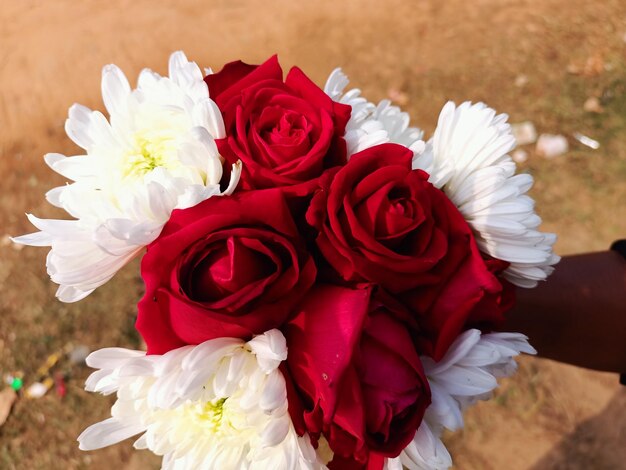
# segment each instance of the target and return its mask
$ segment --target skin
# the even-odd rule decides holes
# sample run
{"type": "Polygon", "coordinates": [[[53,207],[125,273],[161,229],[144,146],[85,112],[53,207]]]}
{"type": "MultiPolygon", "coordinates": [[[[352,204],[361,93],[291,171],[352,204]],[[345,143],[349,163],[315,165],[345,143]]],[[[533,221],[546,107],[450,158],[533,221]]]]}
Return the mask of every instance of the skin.
{"type": "Polygon", "coordinates": [[[533,289],[517,288],[517,304],[508,315],[501,331],[518,331],[527,335],[531,343],[538,351],[539,356],[591,369],[621,373],[626,373],[626,260],[616,251],[606,251],[564,257],[548,280],[533,289]]]}

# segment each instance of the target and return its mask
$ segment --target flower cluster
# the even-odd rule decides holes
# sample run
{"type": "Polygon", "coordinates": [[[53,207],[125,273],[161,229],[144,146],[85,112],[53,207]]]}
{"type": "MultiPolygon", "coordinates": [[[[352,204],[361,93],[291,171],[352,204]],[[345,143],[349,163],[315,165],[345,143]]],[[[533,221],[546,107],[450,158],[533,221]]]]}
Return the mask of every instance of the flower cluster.
{"type": "Polygon", "coordinates": [[[51,247],[47,266],[62,301],[78,301],[107,281],[138,253],[146,292],[138,305],[137,328],[147,344],[147,352],[109,348],[92,353],[87,363],[98,370],[88,379],[87,390],[118,394],[111,418],[88,428],[79,438],[81,449],[96,449],[142,433],[135,445],[162,455],[164,469],[235,468],[339,469],[448,468],[452,461],[440,438],[443,429],[460,429],[464,407],[489,396],[499,378],[513,373],[517,354],[534,352],[522,334],[494,332],[513,303],[515,286],[531,287],[547,276],[558,259],[551,251],[555,236],[537,231],[540,220],[527,193],[533,181],[529,175],[515,175],[515,165],[507,154],[515,144],[505,117],[481,104],[445,105],[433,138],[425,143],[420,130],[409,126],[408,115],[386,101],[373,105],[356,90],[344,91],[348,78],[336,69],[322,90],[296,67],[284,77],[276,56],[257,66],[237,61],[203,78],[199,67],[179,52],[171,56],[169,78],[144,69],[134,90],[117,67],[105,67],[101,86],[109,117],[75,104],[66,125],[68,135],[87,152],[79,156],[46,155],[48,165],[75,182],[48,192],[48,201],[66,210],[75,220],[29,219],[41,231],[14,239],[19,243],[51,247]]]}

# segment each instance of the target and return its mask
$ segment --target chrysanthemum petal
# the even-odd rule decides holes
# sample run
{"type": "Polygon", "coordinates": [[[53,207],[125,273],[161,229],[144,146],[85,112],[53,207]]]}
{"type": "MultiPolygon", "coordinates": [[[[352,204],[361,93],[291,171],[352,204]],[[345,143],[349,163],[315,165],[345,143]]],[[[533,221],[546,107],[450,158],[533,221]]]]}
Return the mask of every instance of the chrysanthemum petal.
{"type": "Polygon", "coordinates": [[[139,422],[121,422],[114,418],[110,418],[102,422],[89,426],[78,438],[80,450],[94,450],[109,446],[133,436],[143,431],[145,427],[139,422]]]}
{"type": "Polygon", "coordinates": [[[104,67],[102,73],[101,91],[105,107],[110,115],[123,114],[126,110],[127,99],[131,92],[131,88],[125,75],[117,66],[111,64],[104,67]]]}
{"type": "MultiPolygon", "coordinates": [[[[429,426],[426,422],[422,422],[413,440],[405,449],[398,458],[393,460],[398,461],[406,468],[410,470],[444,470],[452,466],[452,461],[449,453],[439,437],[432,433],[429,426]]],[[[395,468],[388,463],[389,469],[396,468],[401,469],[396,464],[395,468]]]]}
{"type": "Polygon", "coordinates": [[[277,368],[279,364],[287,358],[287,350],[286,341],[283,335],[276,330],[272,330],[265,334],[253,338],[248,344],[252,351],[256,356],[260,366],[267,374],[277,368]]]}
{"type": "Polygon", "coordinates": [[[349,83],[347,76],[338,68],[333,71],[328,78],[324,90],[333,100],[351,106],[352,110],[350,119],[346,126],[345,138],[348,150],[348,156],[371,147],[388,142],[398,143],[407,147],[420,154],[423,150],[421,143],[423,133],[419,128],[409,127],[409,115],[396,106],[391,105],[390,100],[383,100],[377,105],[367,101],[362,95],[359,89],[344,91],[349,83]]]}

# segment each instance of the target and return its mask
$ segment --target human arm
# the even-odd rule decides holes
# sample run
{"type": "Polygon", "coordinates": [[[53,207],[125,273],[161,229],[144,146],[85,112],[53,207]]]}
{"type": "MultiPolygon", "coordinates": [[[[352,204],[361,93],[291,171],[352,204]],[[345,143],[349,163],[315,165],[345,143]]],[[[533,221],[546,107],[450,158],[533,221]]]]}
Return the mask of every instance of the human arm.
{"type": "Polygon", "coordinates": [[[605,251],[564,257],[548,280],[533,289],[517,289],[517,305],[508,313],[503,330],[521,332],[527,335],[540,356],[551,359],[593,369],[622,373],[626,372],[626,259],[615,251],[605,251]]]}

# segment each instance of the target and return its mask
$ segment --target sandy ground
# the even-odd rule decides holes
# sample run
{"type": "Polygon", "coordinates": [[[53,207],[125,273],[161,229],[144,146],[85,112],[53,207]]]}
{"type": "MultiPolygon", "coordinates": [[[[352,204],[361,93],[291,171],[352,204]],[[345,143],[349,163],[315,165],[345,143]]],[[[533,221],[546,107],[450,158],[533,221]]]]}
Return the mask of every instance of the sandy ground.
{"type": "MultiPolygon", "coordinates": [[[[60,216],[44,202],[43,193],[63,181],[43,165],[42,154],[52,151],[73,155],[78,150],[62,131],[67,109],[74,101],[102,110],[99,88],[100,67],[114,61],[132,78],[145,66],[164,73],[169,52],[182,49],[199,64],[216,68],[235,58],[258,63],[277,51],[284,66],[297,64],[321,85],[332,68],[341,66],[372,101],[390,96],[402,102],[416,123],[431,133],[438,111],[446,100],[483,100],[511,117],[512,123],[532,119],[540,132],[588,134],[602,143],[596,152],[573,142],[569,153],[548,161],[527,148],[530,160],[521,167],[534,173],[537,183],[533,191],[546,229],[560,233],[559,254],[605,249],[613,239],[626,235],[626,11],[625,1],[535,0],[323,1],[319,2],[214,0],[208,1],[151,2],[146,0],[72,1],[0,0],[0,237],[31,230],[23,214],[28,211],[41,216],[60,216]],[[603,108],[601,113],[584,112],[583,102],[597,96],[603,108]]],[[[495,399],[479,405],[468,414],[465,431],[447,437],[458,469],[626,469],[626,391],[618,387],[616,377],[532,358],[523,358],[518,376],[503,383],[495,399]]],[[[116,345],[136,348],[141,344],[133,329],[135,304],[143,288],[133,265],[88,299],[72,306],[58,303],[44,269],[45,250],[28,248],[18,252],[3,238],[0,244],[0,373],[23,371],[28,381],[47,356],[72,341],[94,348],[116,345]]],[[[86,425],[107,416],[110,400],[86,394],[81,388],[87,369],[73,367],[64,400],[52,394],[35,401],[20,400],[0,433],[0,469],[153,468],[159,462],[146,453],[133,452],[129,442],[99,452],[81,453],[73,440],[86,425]]]]}

